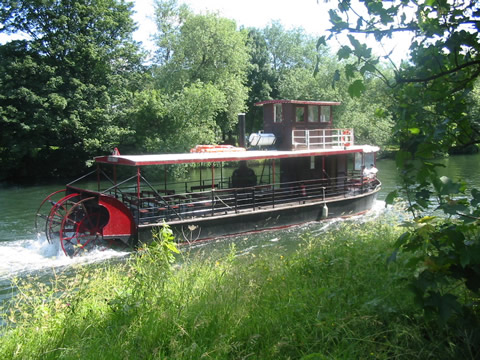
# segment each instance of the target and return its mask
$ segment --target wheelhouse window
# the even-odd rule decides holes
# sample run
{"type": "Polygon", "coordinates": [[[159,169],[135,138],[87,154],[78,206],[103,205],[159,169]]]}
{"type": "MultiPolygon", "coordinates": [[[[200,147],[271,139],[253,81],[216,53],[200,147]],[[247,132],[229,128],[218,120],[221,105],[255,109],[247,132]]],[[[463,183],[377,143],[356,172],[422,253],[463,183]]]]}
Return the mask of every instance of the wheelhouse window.
{"type": "Polygon", "coordinates": [[[310,105],[308,107],[308,122],[318,122],[319,120],[319,110],[318,106],[310,105]]]}
{"type": "Polygon", "coordinates": [[[320,118],[320,122],[328,123],[331,119],[331,110],[330,106],[323,106],[321,107],[320,118]]]}
{"type": "Polygon", "coordinates": [[[274,112],[274,121],[275,123],[279,123],[282,122],[283,117],[282,114],[282,104],[274,104],[274,108],[273,106],[274,112]]]}
{"type": "Polygon", "coordinates": [[[296,122],[304,122],[305,110],[306,109],[302,106],[303,107],[296,107],[296,122]]]}
{"type": "Polygon", "coordinates": [[[365,161],[365,167],[370,167],[370,166],[375,164],[375,154],[373,153],[366,153],[364,163],[365,161]]]}

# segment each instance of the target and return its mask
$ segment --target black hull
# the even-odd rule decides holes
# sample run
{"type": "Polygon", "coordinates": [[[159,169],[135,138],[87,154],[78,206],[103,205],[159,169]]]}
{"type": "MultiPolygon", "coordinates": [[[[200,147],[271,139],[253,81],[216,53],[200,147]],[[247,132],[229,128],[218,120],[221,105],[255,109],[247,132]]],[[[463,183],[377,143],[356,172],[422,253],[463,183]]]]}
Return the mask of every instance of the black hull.
{"type": "MultiPolygon", "coordinates": [[[[376,199],[379,189],[375,191],[352,197],[340,198],[327,200],[326,202],[320,201],[305,203],[295,203],[284,206],[234,214],[229,214],[203,218],[187,219],[180,221],[173,221],[167,223],[172,229],[178,242],[186,242],[204,240],[256,231],[281,228],[316,221],[360,214],[371,209],[376,199]],[[325,216],[324,204],[328,206],[328,216],[325,216]]],[[[152,240],[151,230],[159,224],[139,227],[138,235],[140,243],[148,243],[152,240]]]]}

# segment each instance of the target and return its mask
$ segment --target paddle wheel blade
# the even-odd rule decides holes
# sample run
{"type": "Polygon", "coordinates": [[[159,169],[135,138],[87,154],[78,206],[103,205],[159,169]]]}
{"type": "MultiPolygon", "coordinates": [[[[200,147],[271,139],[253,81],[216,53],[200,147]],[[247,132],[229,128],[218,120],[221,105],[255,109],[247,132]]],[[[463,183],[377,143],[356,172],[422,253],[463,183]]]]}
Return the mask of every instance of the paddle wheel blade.
{"type": "Polygon", "coordinates": [[[72,257],[84,252],[86,252],[103,243],[103,235],[102,230],[108,220],[108,215],[104,209],[98,205],[98,199],[94,197],[90,197],[81,200],[73,204],[63,218],[60,227],[59,238],[62,249],[67,256],[72,257]]]}
{"type": "Polygon", "coordinates": [[[39,207],[36,212],[35,221],[35,226],[36,232],[38,237],[45,236],[50,243],[50,241],[46,235],[46,231],[47,227],[48,219],[53,207],[65,196],[66,189],[62,189],[52,193],[45,198],[41,203],[39,207]]]}
{"type": "Polygon", "coordinates": [[[49,243],[59,240],[60,228],[64,217],[72,205],[78,201],[80,197],[77,193],[65,195],[65,190],[59,190],[46,197],[42,202],[36,213],[35,225],[37,234],[41,236],[44,235],[49,243]]]}

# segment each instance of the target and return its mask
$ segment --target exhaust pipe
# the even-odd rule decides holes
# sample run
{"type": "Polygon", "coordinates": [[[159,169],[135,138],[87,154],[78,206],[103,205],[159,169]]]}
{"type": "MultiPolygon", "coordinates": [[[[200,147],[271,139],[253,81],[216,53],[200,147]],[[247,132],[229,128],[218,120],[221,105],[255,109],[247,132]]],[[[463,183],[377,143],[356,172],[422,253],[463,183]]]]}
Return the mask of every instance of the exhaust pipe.
{"type": "Polygon", "coordinates": [[[246,132],[245,117],[245,113],[239,113],[238,116],[239,136],[238,141],[239,147],[247,148],[246,147],[246,132]]]}

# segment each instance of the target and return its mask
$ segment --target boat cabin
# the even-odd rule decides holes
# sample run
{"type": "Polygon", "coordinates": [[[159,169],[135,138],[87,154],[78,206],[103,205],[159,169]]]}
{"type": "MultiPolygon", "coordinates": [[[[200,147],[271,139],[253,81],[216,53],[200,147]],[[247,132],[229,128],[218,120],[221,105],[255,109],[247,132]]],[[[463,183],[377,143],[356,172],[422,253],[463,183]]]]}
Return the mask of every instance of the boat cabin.
{"type": "MultiPolygon", "coordinates": [[[[362,164],[364,167],[365,159],[361,158],[354,159],[345,150],[353,148],[354,142],[353,129],[337,129],[333,127],[333,108],[341,104],[338,102],[318,101],[282,100],[270,100],[256,103],[255,106],[263,106],[264,122],[264,132],[273,134],[276,138],[275,145],[278,150],[295,151],[299,150],[312,149],[338,150],[338,154],[329,152],[322,156],[303,157],[299,158],[282,159],[280,165],[281,171],[280,182],[284,183],[341,178],[345,177],[349,170],[349,163],[351,169],[361,170],[362,164]]],[[[374,163],[375,159],[368,157],[367,164],[374,163]]]]}
{"type": "Polygon", "coordinates": [[[278,150],[293,150],[309,148],[329,148],[337,146],[353,145],[353,129],[336,129],[332,128],[333,116],[333,108],[341,104],[338,102],[316,101],[282,100],[270,100],[256,103],[255,106],[263,106],[264,132],[274,134],[276,139],[275,145],[278,150]]]}

